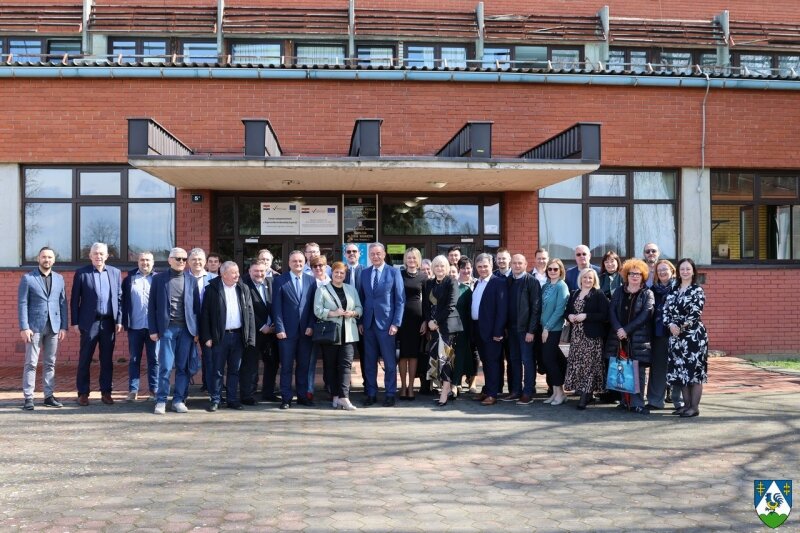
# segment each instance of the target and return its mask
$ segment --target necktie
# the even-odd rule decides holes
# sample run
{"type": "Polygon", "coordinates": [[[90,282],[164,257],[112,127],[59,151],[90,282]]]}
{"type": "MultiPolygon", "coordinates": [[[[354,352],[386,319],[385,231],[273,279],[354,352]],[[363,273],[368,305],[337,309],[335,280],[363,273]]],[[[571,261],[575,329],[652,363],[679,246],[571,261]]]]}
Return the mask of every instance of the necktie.
{"type": "Polygon", "coordinates": [[[259,289],[260,295],[263,301],[265,302],[267,301],[265,292],[265,288],[263,284],[259,284],[259,289]]]}
{"type": "Polygon", "coordinates": [[[300,278],[299,277],[295,277],[295,289],[298,296],[298,298],[301,294],[300,282],[300,278]]]}
{"type": "Polygon", "coordinates": [[[373,269],[373,273],[372,288],[374,290],[376,288],[378,279],[379,270],[377,269],[373,269]]]}

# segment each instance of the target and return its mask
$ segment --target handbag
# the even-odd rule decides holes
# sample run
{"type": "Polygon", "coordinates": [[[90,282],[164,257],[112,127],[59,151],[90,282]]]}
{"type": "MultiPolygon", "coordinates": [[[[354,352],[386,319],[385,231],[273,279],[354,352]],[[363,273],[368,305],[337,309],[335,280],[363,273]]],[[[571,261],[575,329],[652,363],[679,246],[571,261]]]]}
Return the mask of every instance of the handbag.
{"type": "Polygon", "coordinates": [[[620,348],[617,356],[610,357],[606,384],[606,389],[619,391],[624,393],[637,394],[641,392],[640,387],[638,361],[630,359],[620,342],[620,348]]]}
{"type": "MultiPolygon", "coordinates": [[[[341,330],[342,324],[337,321],[319,320],[313,325],[312,341],[319,344],[326,345],[336,345],[341,344],[342,333],[341,330]]],[[[323,288],[330,294],[330,289],[326,286],[323,288]]]]}

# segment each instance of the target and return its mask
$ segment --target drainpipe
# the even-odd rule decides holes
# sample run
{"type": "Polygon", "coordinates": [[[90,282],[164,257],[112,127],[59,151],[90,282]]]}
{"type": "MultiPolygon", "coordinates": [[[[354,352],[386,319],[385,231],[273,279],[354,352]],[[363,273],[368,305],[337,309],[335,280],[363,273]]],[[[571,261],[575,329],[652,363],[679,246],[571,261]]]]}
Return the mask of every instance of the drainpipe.
{"type": "Polygon", "coordinates": [[[484,48],[485,29],[484,22],[484,2],[479,2],[476,7],[476,17],[478,29],[478,37],[476,41],[476,58],[483,62],[484,48]]]}
{"type": "Polygon", "coordinates": [[[217,53],[221,63],[226,63],[225,59],[224,38],[223,26],[225,5],[224,0],[218,0],[217,23],[217,53]]]}
{"type": "Polygon", "coordinates": [[[89,40],[88,29],[90,16],[93,3],[93,0],[83,0],[83,8],[81,30],[81,53],[84,55],[89,55],[92,53],[89,49],[89,40]]]}
{"type": "Polygon", "coordinates": [[[602,63],[604,68],[607,65],[609,57],[610,29],[610,11],[608,6],[603,6],[597,14],[601,24],[603,35],[603,41],[599,46],[599,59],[602,63]]]}
{"type": "Polygon", "coordinates": [[[726,67],[730,65],[730,50],[731,42],[730,38],[729,11],[725,10],[713,18],[721,27],[723,34],[723,44],[716,47],[717,49],[717,65],[721,67],[726,67]]]}
{"type": "Polygon", "coordinates": [[[352,58],[356,57],[355,56],[355,0],[349,0],[348,13],[348,52],[347,57],[352,58]]]}

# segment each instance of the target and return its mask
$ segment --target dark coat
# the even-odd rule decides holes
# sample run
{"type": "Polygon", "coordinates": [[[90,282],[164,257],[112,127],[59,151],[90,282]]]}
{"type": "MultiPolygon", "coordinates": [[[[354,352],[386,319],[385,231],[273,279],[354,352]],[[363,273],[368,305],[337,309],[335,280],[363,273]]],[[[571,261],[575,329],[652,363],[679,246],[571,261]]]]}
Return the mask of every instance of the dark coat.
{"type": "MultiPolygon", "coordinates": [[[[508,318],[508,326],[509,330],[521,333],[523,332],[532,334],[536,332],[540,322],[542,305],[541,298],[541,286],[534,276],[526,272],[521,279],[523,285],[517,300],[517,309],[509,309],[508,318]]],[[[512,277],[509,283],[509,303],[512,299],[511,292],[515,290],[514,285],[519,281],[512,277]]]]}
{"type": "Polygon", "coordinates": [[[434,278],[426,281],[424,289],[422,302],[423,308],[423,317],[425,321],[432,320],[436,321],[440,332],[444,336],[453,333],[460,332],[464,330],[457,307],[459,292],[457,284],[452,278],[446,276],[438,283],[434,278]],[[437,301],[435,308],[430,298],[431,293],[437,301]]]}
{"type": "MultiPolygon", "coordinates": [[[[199,331],[200,341],[203,345],[210,339],[213,345],[221,343],[225,333],[227,308],[222,277],[217,277],[210,281],[205,291],[201,309],[199,331]]],[[[252,299],[249,288],[239,279],[236,286],[242,325],[242,338],[244,346],[255,346],[255,334],[256,330],[252,299]]]]}
{"type": "MultiPolygon", "coordinates": [[[[70,300],[71,314],[71,325],[78,325],[80,329],[88,331],[96,319],[97,299],[93,275],[95,268],[91,263],[75,271],[70,300]]],[[[121,291],[121,273],[119,269],[106,264],[105,269],[108,273],[111,292],[111,307],[109,311],[116,324],[122,324],[121,291]]]]}
{"type": "Polygon", "coordinates": [[[507,281],[503,277],[494,275],[489,278],[488,283],[485,288],[482,295],[479,306],[479,317],[477,331],[473,330],[473,335],[482,341],[488,343],[495,337],[505,337],[504,331],[507,319],[508,303],[507,304],[508,292],[507,281]]]}
{"type": "MultiPolygon", "coordinates": [[[[628,356],[644,363],[649,363],[651,356],[651,318],[654,306],[654,295],[650,289],[644,288],[639,293],[634,302],[630,320],[624,327],[628,337],[628,356]]],[[[618,329],[622,327],[620,319],[623,312],[622,307],[626,293],[625,289],[621,288],[615,292],[611,302],[609,311],[610,329],[605,349],[607,358],[618,354],[619,340],[616,333],[618,329]]]]}
{"type": "MultiPolygon", "coordinates": [[[[603,337],[606,335],[609,310],[609,304],[605,295],[601,290],[592,288],[586,296],[583,311],[587,315],[586,319],[583,323],[584,332],[587,337],[594,338],[603,337]]],[[[572,314],[576,314],[575,303],[580,293],[579,288],[571,293],[566,307],[565,316],[572,314]]]]}

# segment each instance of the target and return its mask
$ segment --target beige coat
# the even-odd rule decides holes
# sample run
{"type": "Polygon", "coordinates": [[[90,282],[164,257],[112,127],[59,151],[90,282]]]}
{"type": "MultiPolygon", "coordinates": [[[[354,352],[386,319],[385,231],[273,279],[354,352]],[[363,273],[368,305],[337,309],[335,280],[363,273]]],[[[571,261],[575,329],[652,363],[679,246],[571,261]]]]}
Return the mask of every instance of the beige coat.
{"type": "Polygon", "coordinates": [[[357,319],[362,315],[363,309],[358,295],[354,288],[348,284],[343,284],[344,289],[347,301],[347,306],[344,310],[356,312],[356,316],[351,318],[337,317],[339,316],[329,317],[328,315],[330,311],[334,311],[342,306],[340,301],[332,285],[326,284],[316,289],[314,300],[314,314],[318,319],[339,322],[344,321],[342,330],[343,334],[343,342],[348,343],[357,342],[359,338],[357,323],[357,319]]]}

